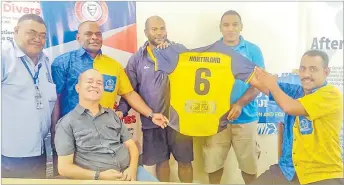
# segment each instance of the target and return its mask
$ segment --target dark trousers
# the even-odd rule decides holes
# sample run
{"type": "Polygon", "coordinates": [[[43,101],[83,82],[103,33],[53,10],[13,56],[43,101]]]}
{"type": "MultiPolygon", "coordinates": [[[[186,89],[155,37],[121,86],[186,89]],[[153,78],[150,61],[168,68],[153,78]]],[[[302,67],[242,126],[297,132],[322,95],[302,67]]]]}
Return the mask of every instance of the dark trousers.
{"type": "Polygon", "coordinates": [[[19,157],[21,158],[13,157],[7,157],[2,155],[1,158],[1,172],[2,178],[27,178],[38,179],[42,179],[46,178],[46,163],[47,159],[46,157],[46,153],[42,154],[43,155],[32,157],[19,157]]]}
{"type": "MultiPolygon", "coordinates": [[[[298,178],[297,179],[296,175],[292,181],[288,181],[282,172],[278,164],[277,164],[270,166],[269,170],[266,171],[262,174],[255,180],[251,183],[250,184],[259,185],[268,184],[275,185],[279,184],[284,185],[290,184],[288,185],[298,185],[300,184],[298,178]]],[[[319,182],[309,183],[312,185],[329,185],[327,184],[334,185],[344,185],[344,180],[342,179],[327,179],[329,180],[317,181],[319,182]]]]}

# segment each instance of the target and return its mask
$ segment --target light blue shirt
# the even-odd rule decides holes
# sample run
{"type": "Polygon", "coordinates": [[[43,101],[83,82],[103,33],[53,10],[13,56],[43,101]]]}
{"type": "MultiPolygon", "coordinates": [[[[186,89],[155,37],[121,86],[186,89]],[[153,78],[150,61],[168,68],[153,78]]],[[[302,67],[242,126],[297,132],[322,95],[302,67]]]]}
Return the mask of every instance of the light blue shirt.
{"type": "Polygon", "coordinates": [[[2,94],[2,155],[9,157],[27,157],[38,156],[43,153],[44,143],[44,139],[48,134],[51,124],[51,116],[56,99],[56,94],[55,85],[52,80],[51,73],[51,65],[47,56],[42,52],[39,57],[37,65],[35,66],[31,59],[20,49],[14,41],[12,42],[6,41],[2,43],[2,55],[1,62],[2,72],[1,76],[2,88],[1,86],[2,94]],[[41,93],[43,108],[37,110],[35,96],[36,92],[34,82],[32,77],[23,63],[22,59],[26,62],[33,75],[38,69],[38,65],[41,64],[38,79],[38,86],[41,93]]]}
{"type": "MultiPolygon", "coordinates": [[[[246,40],[241,36],[240,37],[240,41],[238,45],[232,48],[243,56],[247,58],[251,61],[258,66],[262,68],[265,68],[263,55],[259,47],[256,45],[246,40]]],[[[259,117],[258,116],[258,106],[257,101],[253,100],[245,106],[242,109],[241,115],[235,120],[234,121],[228,123],[235,124],[242,124],[249,123],[254,121],[258,121],[259,117]]],[[[250,85],[240,80],[236,79],[233,88],[231,95],[230,103],[232,104],[236,102],[243,96],[250,86],[250,85]]]]}

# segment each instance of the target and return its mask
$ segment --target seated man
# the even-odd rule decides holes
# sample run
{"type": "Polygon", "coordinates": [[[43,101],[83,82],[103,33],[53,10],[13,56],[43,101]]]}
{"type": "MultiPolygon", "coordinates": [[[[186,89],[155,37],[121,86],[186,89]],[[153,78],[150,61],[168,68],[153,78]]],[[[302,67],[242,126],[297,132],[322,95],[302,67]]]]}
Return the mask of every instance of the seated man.
{"type": "Polygon", "coordinates": [[[328,84],[326,79],[330,72],[328,65],[329,61],[327,54],[325,52],[317,50],[309,50],[302,57],[299,69],[299,76],[301,81],[301,85],[282,83],[278,83],[275,77],[261,69],[256,68],[254,76],[251,81],[258,89],[270,96],[270,100],[274,100],[286,114],[285,120],[283,126],[282,145],[282,149],[278,164],[273,165],[255,180],[250,184],[344,184],[343,177],[343,161],[341,157],[340,134],[343,118],[343,95],[335,86],[328,84]]]}
{"type": "Polygon", "coordinates": [[[127,181],[158,181],[155,177],[151,175],[142,167],[138,167],[138,150],[136,145],[126,127],[120,120],[113,110],[102,107],[99,103],[104,87],[102,75],[96,69],[90,69],[79,75],[78,82],[75,87],[79,95],[79,104],[69,113],[60,119],[56,127],[55,145],[58,156],[58,168],[59,174],[66,178],[77,179],[91,179],[127,181]]]}

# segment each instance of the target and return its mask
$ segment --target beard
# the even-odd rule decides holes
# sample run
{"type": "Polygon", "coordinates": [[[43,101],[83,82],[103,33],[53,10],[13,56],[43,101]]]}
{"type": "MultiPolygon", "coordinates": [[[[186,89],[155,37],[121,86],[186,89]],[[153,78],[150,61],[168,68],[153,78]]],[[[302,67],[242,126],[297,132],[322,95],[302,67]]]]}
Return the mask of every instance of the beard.
{"type": "Polygon", "coordinates": [[[160,44],[165,42],[166,40],[166,38],[163,38],[162,41],[156,41],[156,40],[154,37],[153,39],[149,39],[149,41],[152,45],[156,47],[157,46],[160,44]]]}

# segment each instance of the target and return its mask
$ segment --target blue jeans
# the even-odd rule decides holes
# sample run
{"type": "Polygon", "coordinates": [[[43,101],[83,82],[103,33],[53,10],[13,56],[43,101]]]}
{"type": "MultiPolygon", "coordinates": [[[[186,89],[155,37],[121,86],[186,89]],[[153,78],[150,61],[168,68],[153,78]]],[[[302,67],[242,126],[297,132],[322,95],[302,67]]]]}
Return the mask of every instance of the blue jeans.
{"type": "Polygon", "coordinates": [[[157,178],[156,178],[145,169],[143,168],[145,167],[139,166],[138,165],[137,172],[137,176],[136,180],[139,181],[154,182],[159,182],[157,178]]]}

